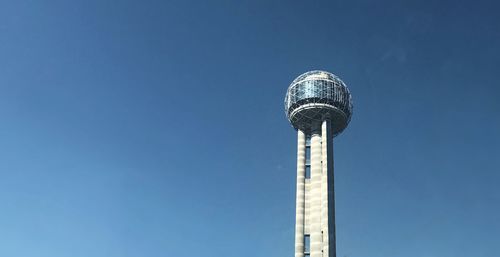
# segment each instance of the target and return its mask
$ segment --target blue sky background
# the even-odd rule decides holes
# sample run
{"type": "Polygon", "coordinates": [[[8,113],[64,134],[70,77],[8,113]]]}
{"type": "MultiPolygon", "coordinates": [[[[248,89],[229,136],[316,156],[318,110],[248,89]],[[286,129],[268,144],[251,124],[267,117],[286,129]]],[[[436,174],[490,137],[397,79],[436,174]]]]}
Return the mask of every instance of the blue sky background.
{"type": "Polygon", "coordinates": [[[122,257],[293,256],[296,134],[284,117],[283,101],[287,86],[297,75],[312,69],[325,69],[338,75],[347,83],[354,97],[355,110],[350,126],[335,141],[338,257],[454,257],[459,256],[490,257],[500,255],[500,86],[498,80],[500,61],[500,20],[496,1],[156,1],[0,1],[0,257],[122,257]]]}

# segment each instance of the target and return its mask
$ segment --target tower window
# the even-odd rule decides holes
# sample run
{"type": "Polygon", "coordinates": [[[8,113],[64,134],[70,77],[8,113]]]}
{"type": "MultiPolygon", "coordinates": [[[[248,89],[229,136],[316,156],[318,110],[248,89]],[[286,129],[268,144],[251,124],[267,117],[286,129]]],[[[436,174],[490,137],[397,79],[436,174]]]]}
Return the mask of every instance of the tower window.
{"type": "Polygon", "coordinates": [[[311,256],[309,255],[310,253],[310,235],[304,235],[304,252],[305,256],[311,256]]]}
{"type": "Polygon", "coordinates": [[[310,135],[306,135],[306,140],[305,157],[306,165],[310,165],[311,153],[311,137],[310,135]]]}
{"type": "Polygon", "coordinates": [[[310,165],[306,165],[305,168],[305,177],[306,179],[310,179],[311,177],[311,169],[310,165]]]}
{"type": "Polygon", "coordinates": [[[306,166],[307,165],[311,164],[310,163],[311,155],[311,150],[310,146],[306,146],[305,153],[306,166]]]}

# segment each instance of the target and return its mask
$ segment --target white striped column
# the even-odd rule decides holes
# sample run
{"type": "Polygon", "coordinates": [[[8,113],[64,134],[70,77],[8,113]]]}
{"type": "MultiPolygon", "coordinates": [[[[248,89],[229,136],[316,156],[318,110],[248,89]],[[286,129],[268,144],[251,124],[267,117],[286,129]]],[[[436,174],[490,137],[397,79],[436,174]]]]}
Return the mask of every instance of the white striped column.
{"type": "Polygon", "coordinates": [[[311,222],[310,233],[310,243],[311,257],[322,257],[322,247],[321,224],[321,186],[322,174],[321,157],[322,153],[321,144],[321,130],[312,131],[311,140],[311,207],[310,218],[311,222]]]}
{"type": "Polygon", "coordinates": [[[322,246],[323,253],[323,257],[331,257],[328,255],[329,247],[329,232],[328,225],[329,221],[328,196],[328,176],[330,176],[331,172],[328,168],[328,143],[329,137],[333,136],[329,134],[330,130],[330,121],[325,119],[322,123],[322,176],[321,193],[322,197],[321,202],[321,210],[322,222],[321,226],[323,241],[323,248],[322,246]]]}
{"type": "Polygon", "coordinates": [[[295,257],[304,257],[304,236],[305,202],[305,151],[306,145],[305,134],[302,130],[298,130],[298,134],[297,159],[297,177],[296,200],[296,213],[295,236],[295,257]]]}

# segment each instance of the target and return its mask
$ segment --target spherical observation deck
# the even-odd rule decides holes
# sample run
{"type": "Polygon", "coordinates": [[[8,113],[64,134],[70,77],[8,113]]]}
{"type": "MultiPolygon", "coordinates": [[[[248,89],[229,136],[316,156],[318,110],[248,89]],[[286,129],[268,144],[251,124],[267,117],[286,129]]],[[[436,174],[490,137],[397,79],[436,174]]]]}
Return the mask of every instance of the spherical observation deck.
{"type": "Polygon", "coordinates": [[[339,78],[331,73],[323,71],[316,70],[307,72],[299,76],[292,82],[287,91],[285,99],[285,112],[289,121],[295,129],[299,129],[307,133],[317,128],[323,120],[328,119],[331,121],[332,131],[334,136],[340,134],[347,126],[351,118],[352,112],[352,101],[350,92],[344,82],[339,78]]]}

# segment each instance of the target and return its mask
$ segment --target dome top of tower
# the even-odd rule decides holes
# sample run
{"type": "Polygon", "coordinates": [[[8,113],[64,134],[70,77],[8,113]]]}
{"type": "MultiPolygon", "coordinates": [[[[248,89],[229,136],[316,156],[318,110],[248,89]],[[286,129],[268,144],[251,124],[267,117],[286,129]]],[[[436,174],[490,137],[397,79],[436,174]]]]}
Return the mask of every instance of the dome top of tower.
{"type": "Polygon", "coordinates": [[[293,80],[288,89],[285,99],[285,112],[290,122],[295,129],[300,129],[307,133],[314,129],[325,119],[329,119],[332,123],[332,129],[335,136],[342,132],[347,126],[351,118],[352,112],[352,101],[350,92],[344,82],[337,76],[329,72],[319,70],[315,70],[304,73],[293,80]]]}
{"type": "Polygon", "coordinates": [[[314,70],[302,74],[293,80],[292,84],[296,83],[302,80],[319,79],[326,79],[330,80],[339,79],[337,76],[329,72],[318,70],[314,70]]]}

